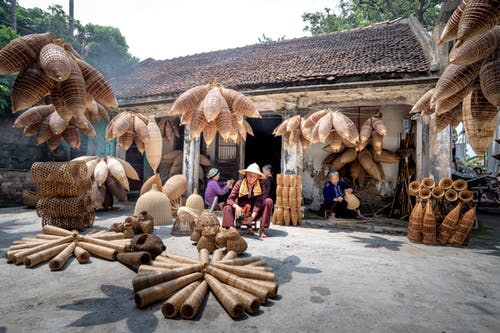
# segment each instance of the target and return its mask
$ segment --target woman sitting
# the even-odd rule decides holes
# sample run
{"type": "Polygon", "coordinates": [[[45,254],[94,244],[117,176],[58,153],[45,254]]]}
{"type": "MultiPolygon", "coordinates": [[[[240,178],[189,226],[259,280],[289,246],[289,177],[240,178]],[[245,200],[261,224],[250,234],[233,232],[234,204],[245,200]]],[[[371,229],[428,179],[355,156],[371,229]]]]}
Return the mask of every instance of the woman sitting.
{"type": "Polygon", "coordinates": [[[217,198],[217,201],[220,205],[220,210],[224,204],[229,194],[229,191],[232,187],[234,180],[231,179],[226,182],[219,182],[220,176],[220,171],[216,168],[211,168],[209,171],[207,176],[208,180],[207,186],[205,190],[205,204],[207,207],[211,207],[213,203],[215,198],[217,198]]]}
{"type": "MultiPolygon", "coordinates": [[[[233,226],[239,227],[239,225],[250,225],[252,221],[256,221],[260,218],[259,236],[263,238],[267,237],[264,229],[269,227],[273,204],[272,200],[264,197],[264,189],[259,180],[265,177],[260,171],[259,167],[255,162],[245,169],[239,171],[239,173],[245,175],[243,179],[236,182],[228,198],[223,210],[223,217],[222,226],[227,228],[233,226]],[[248,209],[248,214],[243,213],[246,206],[248,209]],[[235,225],[235,219],[241,222],[235,225]]],[[[254,233],[251,228],[248,228],[248,234],[254,233]]]]}
{"type": "Polygon", "coordinates": [[[339,177],[339,173],[332,169],[328,174],[328,180],[325,184],[323,190],[323,196],[325,201],[323,205],[323,209],[325,213],[325,217],[332,219],[337,217],[342,218],[355,218],[359,220],[368,220],[360,213],[359,209],[351,210],[348,209],[348,204],[344,197],[346,193],[352,193],[353,189],[339,177]]]}

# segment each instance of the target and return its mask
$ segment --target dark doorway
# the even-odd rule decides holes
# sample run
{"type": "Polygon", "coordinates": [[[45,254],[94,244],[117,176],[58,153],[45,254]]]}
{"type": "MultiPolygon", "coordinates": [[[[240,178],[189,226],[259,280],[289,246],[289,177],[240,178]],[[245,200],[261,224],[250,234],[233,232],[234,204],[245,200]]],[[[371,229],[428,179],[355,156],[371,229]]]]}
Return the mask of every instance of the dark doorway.
{"type": "Polygon", "coordinates": [[[133,180],[129,179],[130,191],[138,191],[141,187],[144,181],[145,181],[144,176],[144,157],[139,151],[134,141],[132,145],[126,152],[126,160],[137,172],[141,181],[133,180]]]}
{"type": "Polygon", "coordinates": [[[278,115],[273,115],[271,116],[265,116],[260,119],[251,118],[247,119],[253,129],[255,136],[247,136],[247,139],[245,147],[245,167],[252,163],[256,163],[261,167],[269,163],[273,168],[273,173],[276,174],[281,172],[281,154],[282,142],[281,137],[275,137],[272,133],[277,126],[282,122],[282,117],[278,115]]]}

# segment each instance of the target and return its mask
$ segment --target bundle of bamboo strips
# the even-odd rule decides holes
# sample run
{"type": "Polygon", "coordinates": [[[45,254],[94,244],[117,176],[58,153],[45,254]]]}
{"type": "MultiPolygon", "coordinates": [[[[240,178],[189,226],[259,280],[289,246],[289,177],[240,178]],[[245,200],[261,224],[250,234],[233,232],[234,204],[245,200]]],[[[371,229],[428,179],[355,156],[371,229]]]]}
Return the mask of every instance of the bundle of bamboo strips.
{"type": "Polygon", "coordinates": [[[71,256],[74,255],[80,264],[88,262],[91,254],[105,259],[112,260],[118,259],[127,264],[138,266],[144,263],[149,263],[148,257],[142,252],[124,253],[130,250],[130,239],[123,239],[123,233],[118,233],[102,231],[85,235],[81,235],[76,231],[71,231],[51,225],[47,225],[43,227],[42,232],[34,237],[25,237],[13,243],[6,253],[7,263],[23,264],[27,267],[30,268],[44,262],[49,261],[49,266],[51,270],[60,270],[65,266],[71,256]]]}
{"type": "Polygon", "coordinates": [[[238,254],[234,251],[229,251],[225,254],[221,249],[214,250],[212,257],[205,248],[199,251],[198,259],[194,259],[172,254],[158,256],[150,265],[140,265],[138,274],[132,281],[137,307],[142,308],[165,298],[161,308],[165,318],[174,318],[179,314],[185,319],[191,319],[195,317],[209,290],[213,293],[230,316],[235,319],[240,318],[245,313],[252,314],[258,311],[261,304],[265,304],[268,298],[276,297],[278,289],[273,270],[265,261],[258,257],[237,258],[238,254]]]}

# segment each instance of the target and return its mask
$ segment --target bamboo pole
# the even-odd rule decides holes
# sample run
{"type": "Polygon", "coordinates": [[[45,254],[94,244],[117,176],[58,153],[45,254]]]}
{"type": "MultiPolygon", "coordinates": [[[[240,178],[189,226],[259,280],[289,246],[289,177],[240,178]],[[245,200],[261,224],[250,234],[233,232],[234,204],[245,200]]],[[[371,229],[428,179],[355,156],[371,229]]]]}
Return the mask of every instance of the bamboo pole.
{"type": "Polygon", "coordinates": [[[40,245],[44,242],[32,242],[28,243],[20,244],[10,246],[8,249],[8,251],[12,251],[25,249],[35,247],[40,245]]]}
{"type": "Polygon", "coordinates": [[[201,282],[199,281],[195,281],[185,287],[166,300],[162,305],[161,309],[163,314],[167,318],[174,318],[177,314],[179,310],[184,302],[196,289],[201,282]]]}
{"type": "Polygon", "coordinates": [[[264,260],[259,260],[248,264],[248,266],[265,267],[269,266],[268,265],[264,260]]]}
{"type": "Polygon", "coordinates": [[[73,235],[69,235],[71,236],[64,237],[57,240],[54,240],[46,242],[38,246],[24,250],[22,250],[13,254],[13,261],[18,265],[23,263],[25,258],[28,256],[44,250],[48,249],[52,247],[71,242],[74,238],[73,235]]]}
{"type": "Polygon", "coordinates": [[[117,256],[117,260],[126,265],[137,266],[139,266],[143,264],[149,264],[151,261],[151,256],[149,252],[145,251],[140,251],[136,252],[130,252],[118,253],[117,256]]]}
{"type": "Polygon", "coordinates": [[[199,260],[201,264],[205,267],[209,264],[210,261],[209,256],[210,255],[208,250],[204,248],[202,248],[199,252],[199,260]]]}
{"type": "Polygon", "coordinates": [[[79,241],[82,242],[90,243],[104,247],[106,247],[117,250],[119,252],[125,252],[126,248],[126,244],[118,244],[110,241],[98,239],[99,238],[94,238],[86,236],[79,235],[78,238],[79,241]]]}
{"type": "MultiPolygon", "coordinates": [[[[244,311],[242,304],[239,301],[218,279],[213,276],[209,274],[205,274],[205,280],[208,284],[210,286],[211,290],[229,314],[234,318],[238,318],[242,316],[244,311]]],[[[182,307],[181,312],[182,314],[182,307]]]]}
{"type": "Polygon", "coordinates": [[[244,308],[245,312],[252,314],[258,311],[260,307],[260,303],[257,297],[254,295],[245,291],[226,284],[224,284],[225,289],[226,288],[237,298],[244,308]]]}
{"type": "Polygon", "coordinates": [[[195,317],[208,291],[208,285],[206,281],[202,281],[192,293],[187,298],[183,303],[180,309],[181,316],[185,319],[191,319],[195,317]]]}
{"type": "Polygon", "coordinates": [[[24,259],[24,263],[26,267],[30,268],[50,259],[56,255],[67,247],[67,244],[61,244],[37,252],[27,256],[24,259]]]}
{"type": "Polygon", "coordinates": [[[73,241],[73,242],[66,246],[66,248],[53,258],[49,261],[49,268],[52,270],[60,270],[65,264],[73,253],[75,248],[76,248],[76,241],[73,241]]]}
{"type": "MultiPolygon", "coordinates": [[[[97,238],[105,240],[119,240],[124,239],[124,237],[123,233],[116,233],[112,232],[114,233],[105,233],[94,235],[86,235],[93,238],[97,238]]],[[[127,240],[130,242],[130,239],[127,240]]]]}
{"type": "Polygon", "coordinates": [[[78,246],[76,246],[74,250],[74,254],[80,264],[82,264],[88,262],[90,258],[90,253],[86,250],[78,246]]]}
{"type": "Polygon", "coordinates": [[[24,243],[43,242],[46,240],[39,239],[35,237],[36,238],[30,237],[24,237],[21,239],[13,242],[13,244],[17,242],[24,243]]]}
{"type": "Polygon", "coordinates": [[[213,253],[211,261],[214,262],[221,261],[224,256],[224,254],[222,250],[220,249],[216,249],[213,253]]]}
{"type": "Polygon", "coordinates": [[[226,260],[233,259],[237,258],[238,256],[237,252],[236,252],[232,250],[231,250],[227,252],[225,256],[224,256],[222,260],[226,260]]]}
{"type": "Polygon", "coordinates": [[[178,262],[192,264],[199,264],[199,261],[195,259],[188,258],[181,256],[173,254],[167,254],[166,257],[178,262]]]}
{"type": "Polygon", "coordinates": [[[171,293],[176,291],[193,282],[199,280],[203,278],[203,274],[199,272],[188,274],[169,281],[158,284],[148,288],[142,289],[136,292],[134,298],[136,304],[138,308],[143,308],[147,306],[160,300],[171,293]]]}
{"type": "Polygon", "coordinates": [[[64,236],[55,235],[47,234],[38,234],[34,237],[36,237],[36,239],[45,240],[52,240],[59,239],[64,236]]]}
{"type": "Polygon", "coordinates": [[[138,273],[158,272],[164,272],[169,270],[168,268],[155,266],[149,265],[140,265],[138,269],[138,273]]]}
{"type": "MultiPolygon", "coordinates": [[[[160,261],[166,263],[178,265],[193,265],[192,263],[188,263],[176,261],[166,257],[162,255],[160,255],[155,258],[156,261],[160,261]]],[[[198,261],[197,263],[199,263],[198,261]]]]}
{"type": "Polygon", "coordinates": [[[267,289],[268,291],[268,297],[271,298],[275,298],[278,292],[278,285],[276,282],[253,279],[247,278],[241,278],[242,280],[247,281],[252,284],[260,286],[267,289]]]}
{"type": "Polygon", "coordinates": [[[232,286],[249,292],[257,296],[261,304],[265,304],[267,300],[268,295],[268,291],[264,287],[253,284],[247,281],[236,275],[211,266],[206,267],[206,272],[214,276],[222,282],[228,284],[232,286]]]}
{"type": "Polygon", "coordinates": [[[230,259],[225,259],[225,256],[221,261],[222,264],[231,265],[245,265],[253,263],[258,261],[262,261],[260,257],[251,256],[251,257],[238,258],[230,259]]]}
{"type": "Polygon", "coordinates": [[[116,260],[116,258],[118,251],[115,249],[91,243],[83,242],[79,242],[78,245],[82,248],[88,251],[93,254],[108,260],[116,260]]]}
{"type": "Polygon", "coordinates": [[[171,280],[184,275],[189,274],[196,272],[201,272],[204,266],[199,263],[198,264],[175,269],[171,269],[158,274],[137,275],[132,282],[134,291],[136,292],[140,290],[171,280]]]}
{"type": "Polygon", "coordinates": [[[167,269],[173,269],[191,266],[192,265],[188,264],[184,263],[185,264],[179,263],[171,263],[153,260],[152,262],[151,260],[151,266],[159,267],[167,269]]]}
{"type": "Polygon", "coordinates": [[[60,236],[68,236],[73,235],[73,232],[65,229],[50,225],[44,225],[42,229],[45,234],[60,236]]]}
{"type": "Polygon", "coordinates": [[[275,281],[275,276],[273,272],[267,272],[254,269],[253,267],[251,268],[240,266],[236,266],[226,265],[219,263],[213,263],[212,266],[223,270],[237,275],[243,277],[264,280],[271,281],[275,281]]]}

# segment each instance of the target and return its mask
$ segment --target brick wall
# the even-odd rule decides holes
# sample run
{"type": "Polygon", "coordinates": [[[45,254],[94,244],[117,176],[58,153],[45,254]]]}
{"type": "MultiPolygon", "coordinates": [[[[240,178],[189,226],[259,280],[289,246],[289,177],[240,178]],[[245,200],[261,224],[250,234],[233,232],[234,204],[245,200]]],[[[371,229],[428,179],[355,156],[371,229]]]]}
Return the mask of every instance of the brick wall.
{"type": "Polygon", "coordinates": [[[22,190],[36,190],[36,185],[29,175],[29,170],[18,170],[0,169],[0,207],[17,206],[22,205],[22,190]]]}

